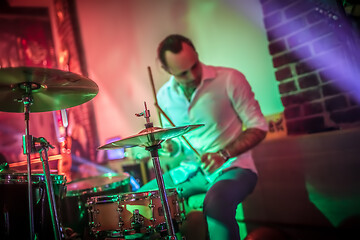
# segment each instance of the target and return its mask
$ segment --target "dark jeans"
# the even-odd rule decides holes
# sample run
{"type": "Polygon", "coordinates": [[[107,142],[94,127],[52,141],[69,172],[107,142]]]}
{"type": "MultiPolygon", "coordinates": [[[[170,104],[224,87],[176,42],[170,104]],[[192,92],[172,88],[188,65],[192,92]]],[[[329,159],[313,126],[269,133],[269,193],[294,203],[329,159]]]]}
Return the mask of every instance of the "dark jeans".
{"type": "MultiPolygon", "coordinates": [[[[195,194],[206,193],[206,195],[203,206],[203,211],[207,220],[209,235],[211,240],[219,239],[224,240],[229,239],[233,240],[240,239],[239,228],[235,218],[236,211],[238,204],[242,202],[253,190],[257,182],[257,175],[249,169],[235,168],[226,171],[221,175],[212,183],[207,183],[207,181],[203,174],[199,171],[192,177],[183,183],[175,185],[168,171],[163,176],[166,188],[177,188],[185,199],[195,194]]],[[[158,189],[156,179],[149,182],[138,190],[140,191],[148,191],[158,189]]]]}

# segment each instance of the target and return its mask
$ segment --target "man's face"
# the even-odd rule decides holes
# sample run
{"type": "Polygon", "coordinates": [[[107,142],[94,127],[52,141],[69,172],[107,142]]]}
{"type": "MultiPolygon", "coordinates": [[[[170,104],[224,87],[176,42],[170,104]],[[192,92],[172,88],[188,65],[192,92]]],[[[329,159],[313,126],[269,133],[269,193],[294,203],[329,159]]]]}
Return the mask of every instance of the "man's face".
{"type": "Polygon", "coordinates": [[[192,48],[188,45],[186,43],[182,43],[182,50],[178,53],[173,53],[170,51],[166,51],[165,54],[166,61],[168,65],[166,69],[170,74],[174,76],[175,80],[182,86],[187,88],[192,87],[196,87],[200,84],[202,75],[202,70],[201,65],[199,61],[197,52],[192,48]]]}

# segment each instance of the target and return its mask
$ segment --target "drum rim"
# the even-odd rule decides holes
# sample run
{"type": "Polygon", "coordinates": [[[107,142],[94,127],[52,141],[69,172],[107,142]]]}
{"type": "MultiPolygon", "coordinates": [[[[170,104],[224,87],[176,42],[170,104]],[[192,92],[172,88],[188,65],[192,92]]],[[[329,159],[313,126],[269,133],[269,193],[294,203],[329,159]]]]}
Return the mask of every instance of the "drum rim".
{"type": "MultiPolygon", "coordinates": [[[[0,173],[0,184],[17,184],[28,183],[28,174],[26,173],[14,172],[16,173],[0,173]]],[[[66,182],[66,177],[65,175],[57,174],[50,174],[53,183],[61,184],[65,184],[66,182]]],[[[31,182],[35,184],[46,181],[45,180],[45,174],[37,173],[35,174],[31,174],[31,182]]]]}
{"type": "Polygon", "coordinates": [[[93,179],[107,177],[114,177],[119,176],[126,177],[121,181],[113,182],[111,183],[99,186],[93,186],[95,187],[81,189],[67,190],[67,192],[66,196],[70,197],[79,196],[86,194],[89,194],[102,192],[107,190],[111,190],[115,189],[120,186],[124,186],[130,184],[130,174],[129,174],[125,172],[121,175],[116,173],[109,173],[97,176],[95,176],[83,179],[78,179],[68,183],[67,186],[71,184],[93,179]]]}
{"type": "Polygon", "coordinates": [[[125,193],[119,194],[119,201],[124,202],[124,201],[133,200],[133,201],[136,200],[140,200],[145,199],[149,196],[148,192],[127,192],[129,193],[125,193]]]}
{"type": "MultiPolygon", "coordinates": [[[[135,192],[121,193],[119,197],[119,200],[122,202],[132,200],[140,200],[148,198],[160,198],[160,195],[159,190],[150,190],[152,191],[135,192]]],[[[167,196],[173,196],[174,194],[178,194],[176,188],[167,188],[166,191],[167,196]]]]}
{"type": "Polygon", "coordinates": [[[89,197],[87,201],[87,205],[93,205],[107,203],[115,202],[119,202],[120,196],[121,195],[116,194],[114,195],[104,195],[89,197]]]}

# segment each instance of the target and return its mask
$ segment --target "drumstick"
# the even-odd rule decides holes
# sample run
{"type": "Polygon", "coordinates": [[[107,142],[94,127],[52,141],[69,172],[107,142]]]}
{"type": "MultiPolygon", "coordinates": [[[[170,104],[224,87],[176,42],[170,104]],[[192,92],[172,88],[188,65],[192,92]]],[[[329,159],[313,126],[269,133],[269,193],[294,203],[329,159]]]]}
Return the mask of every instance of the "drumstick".
{"type": "MultiPolygon", "coordinates": [[[[157,104],[157,100],[155,87],[153,79],[151,69],[149,65],[148,67],[148,71],[151,84],[153,95],[155,103],[155,107],[157,104]]],[[[162,123],[161,116],[159,111],[157,111],[158,112],[158,116],[160,123],[161,128],[163,126],[162,123]]]]}
{"type": "MultiPolygon", "coordinates": [[[[152,75],[150,66],[148,66],[149,77],[150,79],[153,92],[154,99],[155,103],[154,104],[157,109],[161,126],[163,126],[162,124],[161,117],[160,113],[161,114],[166,118],[173,127],[177,127],[175,125],[167,115],[161,108],[158,104],[157,98],[156,96],[156,92],[152,75]]],[[[181,136],[186,143],[194,152],[200,159],[201,157],[199,153],[188,141],[184,136],[181,136]]]]}
{"type": "MultiPolygon", "coordinates": [[[[164,116],[169,122],[173,127],[177,127],[175,125],[167,115],[161,108],[157,103],[155,104],[156,108],[160,111],[160,113],[164,115],[164,116]]],[[[194,152],[200,159],[201,157],[199,153],[191,144],[185,137],[186,136],[181,136],[186,143],[194,152]]]]}
{"type": "MultiPolygon", "coordinates": [[[[191,149],[196,155],[199,159],[201,162],[201,155],[199,153],[191,144],[185,137],[186,136],[181,136],[185,142],[191,149]]],[[[155,105],[160,112],[160,113],[164,115],[164,116],[169,122],[173,127],[177,127],[175,125],[167,115],[161,108],[157,103],[155,105]]],[[[212,182],[213,180],[209,173],[200,165],[200,170],[204,175],[209,182],[212,182]]]]}

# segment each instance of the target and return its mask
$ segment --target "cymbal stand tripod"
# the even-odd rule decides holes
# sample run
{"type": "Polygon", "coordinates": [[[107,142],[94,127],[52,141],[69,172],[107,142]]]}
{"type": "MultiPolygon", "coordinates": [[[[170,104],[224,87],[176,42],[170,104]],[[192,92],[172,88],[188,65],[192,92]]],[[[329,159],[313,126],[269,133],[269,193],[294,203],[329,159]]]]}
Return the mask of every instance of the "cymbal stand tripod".
{"type": "MultiPolygon", "coordinates": [[[[159,160],[158,149],[161,148],[161,142],[156,142],[154,136],[150,134],[149,137],[149,142],[153,142],[155,143],[151,146],[147,146],[145,149],[150,152],[152,158],[155,174],[156,179],[159,189],[160,196],[163,209],[164,209],[164,213],[167,227],[168,235],[168,239],[175,240],[177,239],[175,233],[174,227],[171,216],[168,202],[167,197],[164,181],[162,176],[162,172],[161,167],[159,160]]],[[[139,117],[143,115],[146,120],[145,128],[149,128],[153,127],[153,122],[150,122],[150,112],[147,108],[146,103],[144,103],[145,105],[145,111],[135,115],[139,117]]]]}
{"type": "MultiPolygon", "coordinates": [[[[25,82],[18,85],[19,88],[25,91],[24,95],[17,101],[21,101],[24,105],[25,123],[25,135],[23,135],[23,143],[24,153],[27,157],[27,167],[28,189],[28,201],[29,209],[30,231],[30,239],[35,239],[34,222],[33,198],[31,174],[31,163],[30,154],[36,152],[35,141],[36,143],[37,138],[33,138],[29,133],[29,127],[30,107],[33,103],[33,99],[31,95],[31,91],[39,88],[38,84],[30,82],[25,82]]],[[[52,185],[49,183],[50,179],[50,172],[49,167],[47,163],[47,149],[46,152],[46,164],[43,163],[43,167],[45,175],[46,185],[50,208],[53,225],[55,240],[59,240],[61,235],[60,230],[59,224],[57,220],[57,215],[55,207],[54,196],[52,185]]],[[[45,149],[49,146],[45,146],[43,138],[38,138],[42,140],[41,144],[45,149]]]]}

